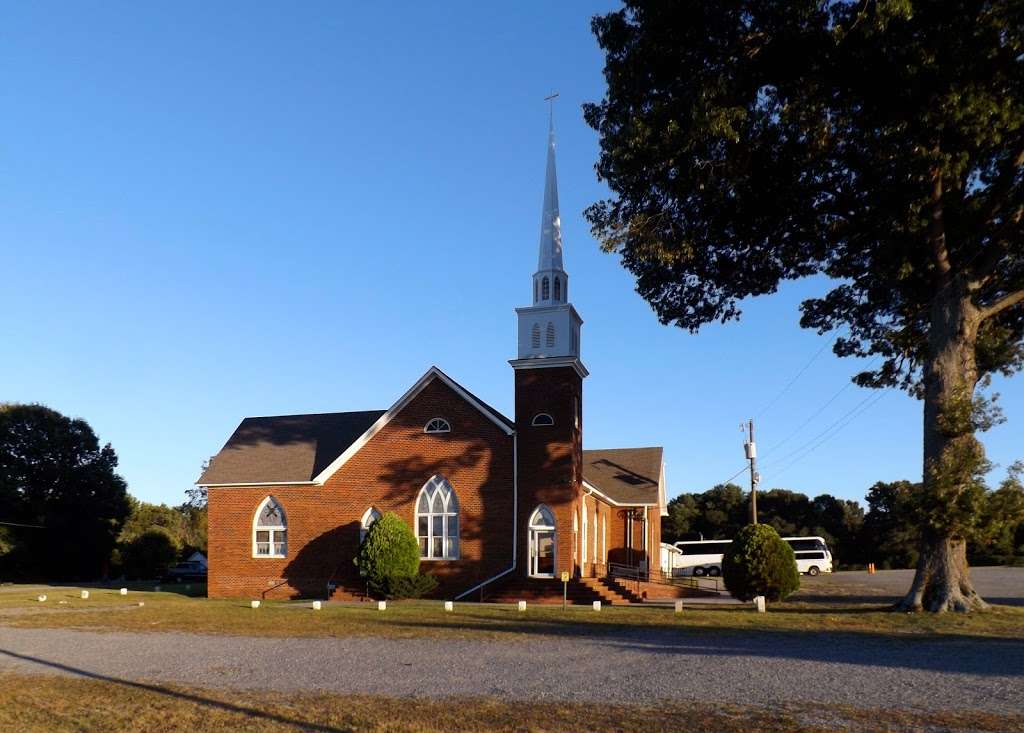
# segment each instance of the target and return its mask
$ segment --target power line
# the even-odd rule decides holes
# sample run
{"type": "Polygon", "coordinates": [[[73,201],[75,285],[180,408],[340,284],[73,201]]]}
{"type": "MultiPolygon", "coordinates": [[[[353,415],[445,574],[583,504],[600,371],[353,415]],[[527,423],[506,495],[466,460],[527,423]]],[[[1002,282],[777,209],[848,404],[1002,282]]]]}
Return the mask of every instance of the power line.
{"type": "Polygon", "coordinates": [[[849,410],[812,438],[780,458],[773,461],[768,461],[769,465],[775,465],[786,460],[799,453],[812,444],[824,435],[829,432],[851,415],[871,399],[877,396],[876,392],[868,395],[849,410]]]}
{"type": "Polygon", "coordinates": [[[830,343],[826,342],[819,348],[811,358],[796,374],[771,401],[755,414],[755,417],[759,417],[769,410],[773,406],[777,403],[779,399],[789,391],[792,387],[817,359],[824,351],[828,347],[836,342],[837,338],[830,343]]]}
{"type": "Polygon", "coordinates": [[[843,432],[844,428],[870,409],[889,393],[881,391],[876,394],[871,395],[850,412],[847,417],[834,431],[831,427],[819,435],[820,440],[812,440],[810,448],[794,458],[773,474],[777,477],[813,453],[824,444],[843,432]]]}
{"type": "Polygon", "coordinates": [[[0,521],[0,525],[9,526],[28,528],[47,528],[43,525],[29,524],[9,522],[0,521]]]}

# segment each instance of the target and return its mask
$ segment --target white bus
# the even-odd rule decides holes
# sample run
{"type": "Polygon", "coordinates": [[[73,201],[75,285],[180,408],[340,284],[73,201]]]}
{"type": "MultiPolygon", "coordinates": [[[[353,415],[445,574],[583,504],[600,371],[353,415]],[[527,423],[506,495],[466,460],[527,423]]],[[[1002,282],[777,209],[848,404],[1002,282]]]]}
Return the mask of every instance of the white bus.
{"type": "Polygon", "coordinates": [[[812,537],[783,537],[782,539],[788,543],[794,552],[797,568],[800,573],[805,573],[811,576],[816,576],[822,573],[833,573],[832,555],[824,538],[817,536],[812,537]]]}
{"type": "MultiPolygon", "coordinates": [[[[674,546],[680,551],[672,558],[674,575],[685,575],[717,577],[721,575],[722,556],[731,543],[731,540],[678,541],[674,546]]],[[[823,537],[782,537],[794,551],[798,571],[813,576],[832,572],[832,556],[823,537]]]]}

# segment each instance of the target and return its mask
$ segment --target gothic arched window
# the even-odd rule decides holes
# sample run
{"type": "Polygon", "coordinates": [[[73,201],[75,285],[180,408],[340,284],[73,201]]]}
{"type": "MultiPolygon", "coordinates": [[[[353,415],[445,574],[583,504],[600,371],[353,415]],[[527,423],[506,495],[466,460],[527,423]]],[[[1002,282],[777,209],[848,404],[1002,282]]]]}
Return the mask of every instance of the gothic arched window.
{"type": "Polygon", "coordinates": [[[546,346],[550,348],[555,346],[555,330],[554,326],[552,322],[548,322],[546,329],[546,346]]]}
{"type": "Polygon", "coordinates": [[[549,414],[545,413],[539,413],[533,417],[531,424],[534,426],[549,426],[554,425],[553,417],[549,414]]]}
{"type": "Polygon", "coordinates": [[[268,496],[261,503],[255,513],[253,525],[253,557],[261,557],[282,558],[287,556],[287,521],[283,508],[275,498],[268,496]]]}
{"type": "Polygon", "coordinates": [[[539,323],[534,323],[531,330],[531,347],[534,349],[539,349],[541,343],[540,328],[539,323]]]}
{"type": "Polygon", "coordinates": [[[541,300],[548,300],[550,297],[550,283],[548,277],[544,276],[542,280],[541,287],[542,296],[541,300]]]}
{"type": "Polygon", "coordinates": [[[421,559],[457,559],[459,551],[458,544],[459,535],[458,502],[454,490],[446,478],[440,475],[435,475],[422,487],[417,501],[416,514],[416,523],[421,559]]]}
{"type": "Polygon", "coordinates": [[[554,282],[554,299],[556,302],[561,300],[561,282],[559,277],[555,277],[554,282]]]}
{"type": "Polygon", "coordinates": [[[360,545],[364,540],[371,526],[381,517],[381,513],[374,507],[370,507],[364,514],[360,523],[360,545]]]}

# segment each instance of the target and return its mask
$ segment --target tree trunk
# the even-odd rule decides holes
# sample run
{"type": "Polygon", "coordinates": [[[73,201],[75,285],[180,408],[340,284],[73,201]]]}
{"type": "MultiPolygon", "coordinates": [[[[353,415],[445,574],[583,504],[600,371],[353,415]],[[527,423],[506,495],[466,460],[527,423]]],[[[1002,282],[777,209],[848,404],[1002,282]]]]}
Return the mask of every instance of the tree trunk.
{"type": "Polygon", "coordinates": [[[975,591],[970,580],[966,554],[966,541],[945,537],[935,537],[921,542],[921,552],[911,590],[896,606],[896,610],[942,612],[950,611],[963,612],[986,609],[987,605],[975,591]]]}
{"type": "Polygon", "coordinates": [[[923,525],[919,559],[911,589],[895,608],[902,611],[964,612],[986,608],[985,602],[978,596],[970,580],[966,556],[966,543],[956,526],[954,499],[974,478],[974,467],[962,459],[976,443],[971,409],[978,379],[975,348],[980,315],[963,287],[953,281],[937,294],[932,306],[929,340],[930,361],[924,367],[923,505],[932,511],[922,510],[921,520],[923,525]]]}

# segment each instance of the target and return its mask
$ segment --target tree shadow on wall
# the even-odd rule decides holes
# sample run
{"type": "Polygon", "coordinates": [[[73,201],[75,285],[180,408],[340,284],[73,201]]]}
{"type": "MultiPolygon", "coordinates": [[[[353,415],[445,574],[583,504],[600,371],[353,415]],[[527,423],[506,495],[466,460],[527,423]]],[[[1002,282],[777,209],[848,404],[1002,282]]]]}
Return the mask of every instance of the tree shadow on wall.
{"type": "Polygon", "coordinates": [[[353,562],[358,548],[360,527],[359,521],[351,521],[321,534],[304,545],[283,569],[282,576],[294,590],[292,598],[326,598],[328,593],[328,583],[333,582],[339,586],[350,584],[353,577],[359,577],[353,562]]]}
{"type": "MultiPolygon", "coordinates": [[[[507,476],[495,464],[503,448],[494,446],[483,440],[451,436],[449,450],[442,455],[427,455],[427,444],[423,451],[413,450],[384,464],[378,479],[388,487],[383,499],[388,504],[409,506],[409,518],[415,515],[415,503],[424,484],[436,475],[443,475],[450,481],[459,504],[459,534],[460,560],[440,563],[424,563],[420,570],[436,576],[441,583],[439,594],[448,597],[462,592],[506,569],[512,557],[511,540],[514,511],[505,507],[511,503],[513,491],[511,460],[512,448],[508,446],[508,465],[507,476]],[[471,501],[468,492],[460,489],[461,479],[470,471],[476,474],[483,472],[479,502],[471,501]],[[466,544],[479,544],[471,559],[466,557],[466,544]]],[[[435,442],[438,436],[421,434],[414,439],[435,442]]]]}

